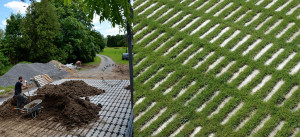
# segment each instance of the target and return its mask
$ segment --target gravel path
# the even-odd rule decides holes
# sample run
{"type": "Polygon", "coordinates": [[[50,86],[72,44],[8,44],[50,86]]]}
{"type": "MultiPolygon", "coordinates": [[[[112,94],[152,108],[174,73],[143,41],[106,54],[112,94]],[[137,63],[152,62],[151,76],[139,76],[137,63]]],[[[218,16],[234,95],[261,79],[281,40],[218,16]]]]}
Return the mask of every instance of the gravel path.
{"type": "Polygon", "coordinates": [[[127,65],[121,64],[123,65],[117,64],[110,58],[108,56],[102,55],[97,54],[97,56],[101,58],[101,62],[99,66],[95,68],[87,70],[80,71],[76,71],[78,72],[73,74],[65,77],[67,79],[95,79],[114,80],[129,80],[129,65],[127,65]]]}
{"type": "Polygon", "coordinates": [[[106,67],[105,71],[107,72],[111,72],[113,68],[114,67],[107,67],[113,64],[115,64],[115,62],[110,58],[108,56],[102,55],[97,54],[97,56],[101,58],[101,63],[96,70],[98,71],[100,71],[98,70],[103,71],[104,68],[106,67]]]}
{"type": "Polygon", "coordinates": [[[82,71],[78,72],[79,75],[87,77],[91,77],[95,76],[96,73],[102,72],[104,71],[105,73],[110,72],[112,71],[114,67],[113,65],[115,65],[115,62],[110,58],[108,56],[102,55],[97,54],[97,56],[101,58],[101,62],[99,66],[97,68],[89,69],[91,70],[82,71]]]}

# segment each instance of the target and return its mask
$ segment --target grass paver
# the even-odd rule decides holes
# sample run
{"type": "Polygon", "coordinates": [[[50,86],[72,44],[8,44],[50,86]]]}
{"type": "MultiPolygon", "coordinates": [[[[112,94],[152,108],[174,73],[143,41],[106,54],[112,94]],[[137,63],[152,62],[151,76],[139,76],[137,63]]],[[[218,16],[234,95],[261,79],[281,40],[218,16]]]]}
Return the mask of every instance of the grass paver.
{"type": "Polygon", "coordinates": [[[281,1],[277,0],[174,0],[170,1],[158,0],[134,0],[135,13],[134,24],[134,78],[135,87],[134,100],[135,104],[134,109],[134,117],[139,117],[134,122],[134,136],[269,136],[300,136],[299,130],[300,126],[300,89],[296,87],[300,86],[300,23],[299,19],[300,13],[300,1],[296,0],[281,1]]]}

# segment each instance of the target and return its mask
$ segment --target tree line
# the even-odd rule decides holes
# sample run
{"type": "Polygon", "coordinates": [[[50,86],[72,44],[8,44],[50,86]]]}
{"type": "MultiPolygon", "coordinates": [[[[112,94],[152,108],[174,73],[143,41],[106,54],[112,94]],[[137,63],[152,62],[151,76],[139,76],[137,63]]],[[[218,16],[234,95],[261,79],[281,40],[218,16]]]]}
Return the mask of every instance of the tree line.
{"type": "Polygon", "coordinates": [[[128,44],[126,43],[128,43],[126,37],[127,36],[116,34],[118,35],[114,36],[108,35],[107,38],[107,47],[127,47],[128,44]]]}
{"type": "Polygon", "coordinates": [[[20,13],[11,15],[7,20],[7,24],[4,32],[0,30],[0,68],[10,63],[14,64],[21,61],[38,62],[48,62],[51,60],[57,60],[63,63],[71,62],[75,62],[76,60],[80,60],[84,62],[89,62],[93,60],[97,53],[103,50],[106,44],[105,44],[103,35],[97,31],[93,29],[92,19],[88,17],[88,16],[82,8],[83,4],[81,0],[73,0],[70,4],[66,5],[64,4],[64,0],[43,0],[40,2],[33,1],[26,11],[26,15],[22,16],[20,13]]]}

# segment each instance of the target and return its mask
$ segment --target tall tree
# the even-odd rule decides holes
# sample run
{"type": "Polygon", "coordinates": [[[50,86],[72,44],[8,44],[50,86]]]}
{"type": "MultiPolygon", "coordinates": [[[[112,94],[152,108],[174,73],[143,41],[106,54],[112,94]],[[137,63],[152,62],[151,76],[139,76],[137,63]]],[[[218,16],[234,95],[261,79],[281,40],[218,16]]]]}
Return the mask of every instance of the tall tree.
{"type": "Polygon", "coordinates": [[[125,39],[124,35],[120,35],[118,34],[114,36],[112,36],[108,35],[107,38],[107,46],[110,47],[126,47],[127,45],[126,39],[125,39]]]}
{"type": "Polygon", "coordinates": [[[100,51],[104,51],[102,50],[104,49],[106,45],[104,41],[104,36],[99,32],[95,30],[93,30],[92,32],[91,30],[91,34],[94,38],[94,44],[100,48],[100,51]]]}
{"type": "Polygon", "coordinates": [[[1,40],[4,36],[4,30],[2,29],[0,29],[0,42],[1,40]]]}
{"type": "Polygon", "coordinates": [[[28,60],[35,62],[35,61],[42,62],[47,62],[51,60],[51,59],[55,59],[60,60],[59,49],[54,45],[54,41],[59,31],[60,25],[57,18],[55,11],[55,7],[47,0],[43,0],[40,2],[34,2],[27,8],[26,15],[22,24],[22,30],[24,33],[23,38],[27,41],[23,43],[23,47],[29,51],[28,54],[28,60]]]}
{"type": "Polygon", "coordinates": [[[74,1],[73,0],[71,4],[65,5],[63,0],[52,0],[53,5],[55,5],[58,19],[61,25],[60,33],[58,35],[55,44],[61,49],[65,51],[65,54],[62,54],[66,59],[67,62],[73,62],[77,60],[80,60],[85,62],[93,60],[96,55],[96,53],[100,52],[101,48],[103,49],[105,44],[104,44],[103,38],[101,34],[93,31],[92,28],[93,27],[92,20],[88,18],[86,14],[82,8],[82,3],[80,0],[74,1]]]}
{"type": "Polygon", "coordinates": [[[22,55],[23,56],[21,47],[22,41],[21,26],[22,18],[23,18],[21,14],[19,13],[17,14],[11,14],[10,18],[8,19],[7,20],[7,24],[5,30],[5,35],[2,42],[3,44],[2,52],[3,52],[5,56],[7,56],[10,60],[11,63],[15,63],[22,59],[22,55]]]}
{"type": "Polygon", "coordinates": [[[75,18],[84,25],[85,25],[87,29],[92,30],[93,25],[92,23],[92,19],[88,18],[87,14],[86,13],[83,9],[82,7],[84,6],[82,1],[80,0],[75,0],[70,3],[71,4],[66,5],[64,4],[64,0],[51,0],[52,4],[56,7],[57,16],[59,20],[61,20],[63,19],[71,16],[75,18]]]}
{"type": "Polygon", "coordinates": [[[2,48],[3,50],[3,45],[2,38],[4,37],[4,33],[3,29],[0,29],[0,52],[2,48]]]}
{"type": "Polygon", "coordinates": [[[84,62],[88,62],[93,61],[93,60],[96,55],[96,53],[100,52],[100,48],[94,44],[94,38],[91,34],[90,32],[83,24],[73,17],[67,17],[61,21],[62,29],[60,33],[56,42],[59,47],[59,48],[64,50],[67,56],[67,62],[73,62],[77,60],[80,60],[84,62]]]}

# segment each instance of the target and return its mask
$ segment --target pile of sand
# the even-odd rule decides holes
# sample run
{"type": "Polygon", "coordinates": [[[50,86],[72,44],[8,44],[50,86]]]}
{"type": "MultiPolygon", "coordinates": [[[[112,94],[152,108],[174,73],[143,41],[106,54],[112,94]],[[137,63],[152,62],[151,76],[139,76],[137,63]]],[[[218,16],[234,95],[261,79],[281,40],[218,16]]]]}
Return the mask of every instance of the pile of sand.
{"type": "MultiPolygon", "coordinates": [[[[104,93],[105,91],[92,87],[88,85],[82,81],[69,81],[58,85],[48,85],[41,88],[37,91],[37,95],[31,97],[31,100],[42,99],[43,101],[40,105],[44,107],[43,112],[38,115],[36,120],[48,120],[51,118],[52,121],[58,122],[67,127],[67,129],[71,129],[75,127],[79,127],[90,123],[98,119],[98,114],[101,108],[101,104],[97,105],[90,103],[89,99],[84,100],[79,97],[87,96],[96,95],[104,93]]],[[[30,120],[32,119],[24,114],[22,115],[12,108],[16,107],[16,99],[12,98],[4,102],[0,107],[0,119],[14,119],[20,117],[30,120]]]]}

